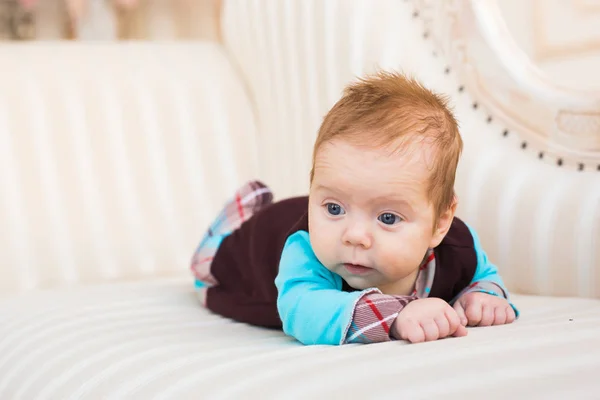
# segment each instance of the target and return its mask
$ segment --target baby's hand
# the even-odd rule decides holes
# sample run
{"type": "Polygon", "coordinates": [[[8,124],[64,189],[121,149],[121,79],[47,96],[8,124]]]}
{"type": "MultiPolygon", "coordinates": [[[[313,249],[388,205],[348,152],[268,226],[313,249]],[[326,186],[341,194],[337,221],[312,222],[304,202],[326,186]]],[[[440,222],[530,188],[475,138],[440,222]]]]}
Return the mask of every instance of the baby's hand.
{"type": "Polygon", "coordinates": [[[406,340],[415,343],[426,341],[431,341],[451,336],[465,336],[467,332],[466,328],[460,323],[460,319],[457,313],[448,303],[441,299],[437,298],[426,298],[415,300],[409,303],[399,314],[392,326],[392,336],[397,339],[406,340]]]}
{"type": "Polygon", "coordinates": [[[469,292],[461,296],[454,304],[454,308],[459,316],[463,325],[474,326],[484,326],[499,325],[511,323],[515,320],[515,312],[506,299],[482,292],[469,292]]]}

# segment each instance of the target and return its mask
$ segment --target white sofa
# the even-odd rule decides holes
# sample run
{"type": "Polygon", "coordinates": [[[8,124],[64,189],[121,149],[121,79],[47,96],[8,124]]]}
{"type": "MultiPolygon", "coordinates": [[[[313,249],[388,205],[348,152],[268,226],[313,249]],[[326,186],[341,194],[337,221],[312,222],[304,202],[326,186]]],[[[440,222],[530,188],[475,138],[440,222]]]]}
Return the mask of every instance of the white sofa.
{"type": "MultiPolygon", "coordinates": [[[[0,112],[0,399],[303,398],[313,395],[324,398],[475,398],[483,395],[489,398],[597,398],[600,391],[600,228],[600,173],[594,169],[600,155],[592,140],[557,146],[557,136],[538,136],[519,125],[503,104],[481,94],[498,82],[472,81],[473,71],[456,62],[442,34],[422,35],[435,6],[397,1],[327,1],[248,2],[224,1],[222,26],[224,43],[81,44],[45,43],[0,46],[0,112]],[[277,199],[306,192],[311,148],[320,119],[349,80],[378,66],[413,72],[432,88],[449,93],[461,124],[466,147],[458,178],[459,214],[476,227],[492,260],[498,264],[523,315],[519,321],[509,326],[470,329],[468,337],[415,345],[398,342],[366,346],[304,347],[280,332],[254,328],[218,317],[197,306],[188,261],[210,219],[243,180],[260,177],[274,188],[277,199]]],[[[535,109],[541,124],[551,107],[535,109]]],[[[508,68],[503,82],[514,83],[508,68]]]]}

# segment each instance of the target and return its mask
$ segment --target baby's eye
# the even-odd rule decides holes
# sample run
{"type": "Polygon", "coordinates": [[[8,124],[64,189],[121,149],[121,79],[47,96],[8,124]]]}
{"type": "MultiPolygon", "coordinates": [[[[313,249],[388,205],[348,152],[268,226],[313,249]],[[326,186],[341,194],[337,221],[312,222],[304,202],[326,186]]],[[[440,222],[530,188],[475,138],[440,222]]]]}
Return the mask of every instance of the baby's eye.
{"type": "Polygon", "coordinates": [[[392,225],[401,221],[400,217],[392,213],[384,213],[380,215],[379,214],[378,218],[381,222],[387,225],[392,225]]]}
{"type": "Polygon", "coordinates": [[[328,203],[327,205],[327,209],[328,213],[334,216],[336,216],[344,214],[344,210],[343,209],[340,205],[333,203],[328,203]]]}

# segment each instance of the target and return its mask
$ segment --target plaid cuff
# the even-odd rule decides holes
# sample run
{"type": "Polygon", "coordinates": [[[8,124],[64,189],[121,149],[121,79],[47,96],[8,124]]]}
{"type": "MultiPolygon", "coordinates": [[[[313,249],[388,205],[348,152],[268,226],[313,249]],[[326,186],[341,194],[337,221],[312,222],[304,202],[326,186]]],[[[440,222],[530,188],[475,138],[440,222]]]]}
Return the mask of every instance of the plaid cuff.
{"type": "Polygon", "coordinates": [[[501,286],[491,281],[487,281],[483,280],[483,281],[474,282],[458,294],[455,298],[450,304],[453,305],[455,301],[465,294],[473,292],[482,292],[491,295],[500,297],[506,299],[515,312],[515,316],[519,319],[520,313],[516,306],[509,300],[508,293],[501,286]]]}
{"type": "Polygon", "coordinates": [[[473,283],[463,290],[459,294],[456,298],[460,298],[464,294],[472,292],[483,292],[488,294],[493,295],[507,299],[508,299],[507,294],[501,286],[493,282],[489,281],[479,281],[473,283]]]}
{"type": "Polygon", "coordinates": [[[244,222],[261,209],[272,202],[273,196],[270,189],[260,181],[254,180],[246,183],[239,188],[232,199],[227,202],[222,210],[210,226],[193,254],[191,262],[191,268],[196,279],[196,286],[200,287],[217,285],[218,283],[211,273],[210,270],[213,258],[217,251],[224,237],[240,227],[244,222]]]}
{"type": "Polygon", "coordinates": [[[416,299],[416,296],[400,296],[386,295],[379,293],[372,293],[364,296],[358,301],[355,307],[353,317],[345,339],[345,343],[371,343],[391,341],[390,332],[393,324],[400,311],[410,302],[416,299]]]}

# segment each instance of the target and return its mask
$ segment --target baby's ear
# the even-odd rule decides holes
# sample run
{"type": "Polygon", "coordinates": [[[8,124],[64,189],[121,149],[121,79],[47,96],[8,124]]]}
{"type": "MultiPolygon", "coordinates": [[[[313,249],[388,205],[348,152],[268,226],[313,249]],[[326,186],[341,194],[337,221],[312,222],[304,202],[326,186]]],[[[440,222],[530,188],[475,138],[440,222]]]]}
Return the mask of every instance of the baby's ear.
{"type": "Polygon", "coordinates": [[[439,216],[433,234],[430,245],[430,248],[434,248],[438,246],[441,242],[451,227],[458,203],[458,200],[456,196],[454,196],[451,206],[439,216]]]}

